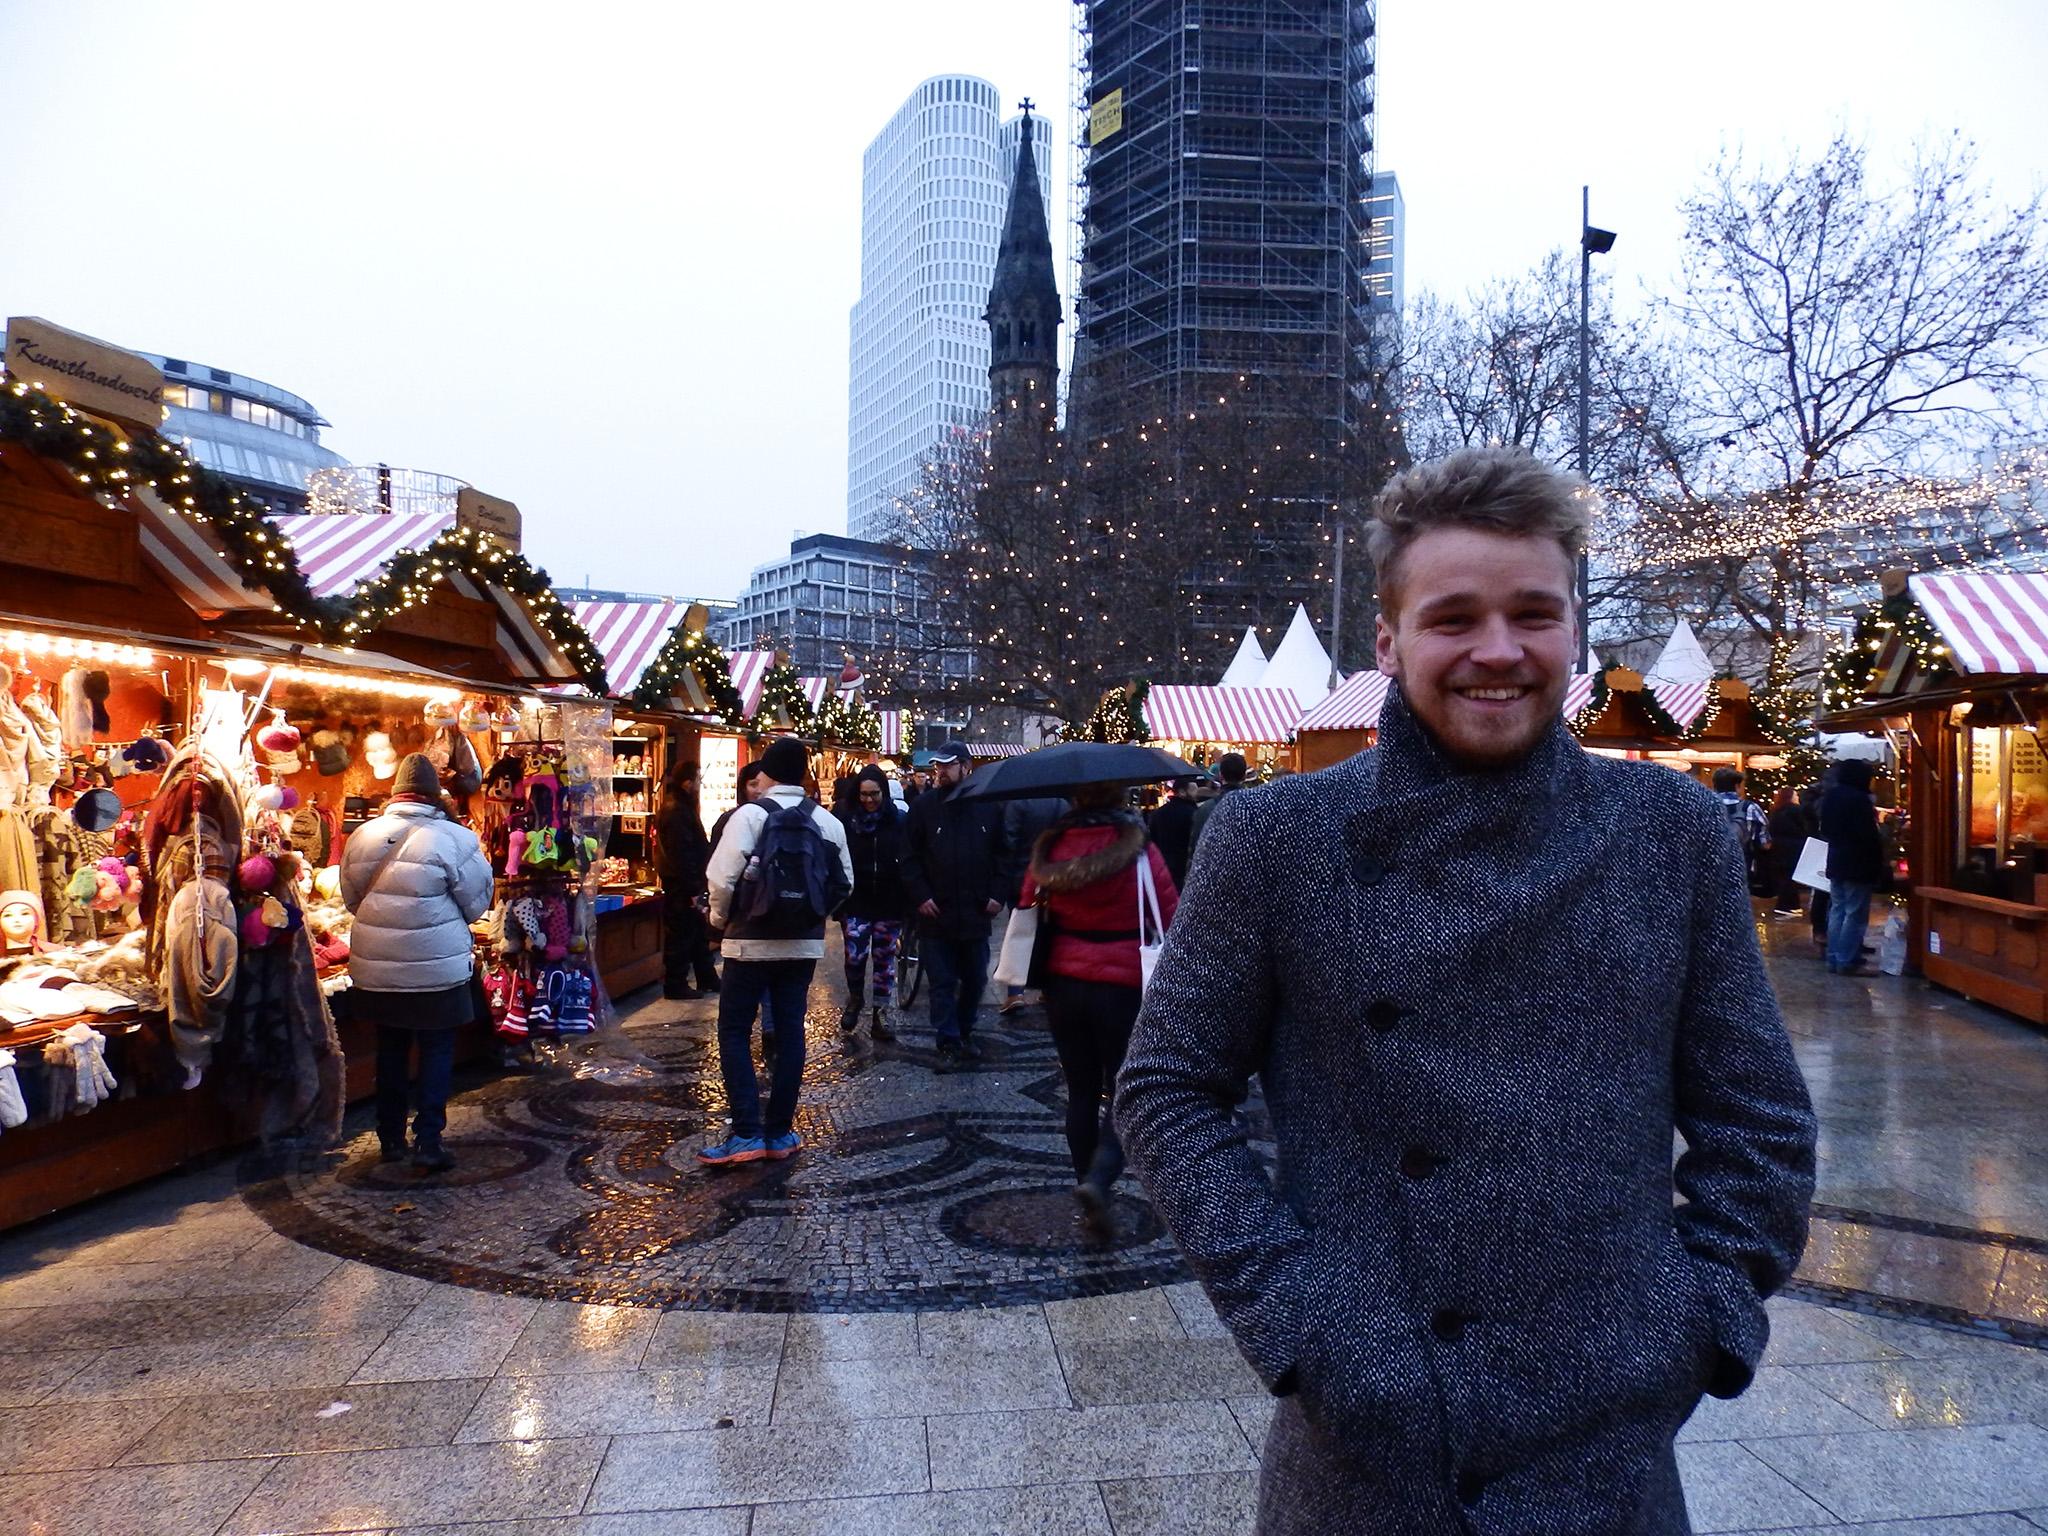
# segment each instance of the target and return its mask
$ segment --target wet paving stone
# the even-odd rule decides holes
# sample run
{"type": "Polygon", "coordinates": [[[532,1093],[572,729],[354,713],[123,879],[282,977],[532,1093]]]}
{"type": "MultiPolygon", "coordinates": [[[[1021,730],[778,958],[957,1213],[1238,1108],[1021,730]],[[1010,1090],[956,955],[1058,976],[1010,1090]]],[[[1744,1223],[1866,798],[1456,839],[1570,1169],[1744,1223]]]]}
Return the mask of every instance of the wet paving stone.
{"type": "Polygon", "coordinates": [[[797,1122],[806,1149],[790,1161],[705,1171],[693,1152],[725,1131],[714,1031],[715,1002],[646,1002],[626,1016],[625,1036],[650,1070],[581,1075],[561,1070],[497,1077],[456,1095],[446,1139],[460,1166],[450,1175],[423,1180],[406,1165],[379,1165],[375,1135],[365,1128],[341,1154],[284,1166],[244,1164],[243,1198],[278,1231],[320,1250],[425,1278],[540,1299],[723,1311],[850,1313],[1014,1305],[1143,1289],[1188,1278],[1162,1223],[1130,1179],[1116,1191],[1108,1236],[1092,1236],[1078,1221],[1063,1133],[1063,1091],[1051,1040],[1038,1009],[984,1017],[976,1035],[986,1055],[969,1069],[943,1075],[922,1020],[901,1020],[896,1044],[841,1039],[836,990],[822,981],[812,992],[803,1098],[797,1122]]]}

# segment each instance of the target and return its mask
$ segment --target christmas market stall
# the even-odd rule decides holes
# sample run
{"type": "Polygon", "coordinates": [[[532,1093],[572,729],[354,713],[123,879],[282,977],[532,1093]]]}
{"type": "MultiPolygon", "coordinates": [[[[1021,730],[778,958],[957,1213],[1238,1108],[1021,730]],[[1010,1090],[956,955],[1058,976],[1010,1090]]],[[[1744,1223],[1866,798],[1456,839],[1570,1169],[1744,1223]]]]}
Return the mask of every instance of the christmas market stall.
{"type": "Polygon", "coordinates": [[[1297,767],[1302,771],[1314,771],[1337,764],[1374,744],[1380,715],[1392,680],[1378,671],[1364,671],[1354,674],[1300,720],[1296,727],[1297,767]]]}
{"type": "Polygon", "coordinates": [[[1295,693],[1283,688],[1185,685],[1153,685],[1145,690],[1141,705],[1144,726],[1152,743],[1197,765],[1208,765],[1230,751],[1242,754],[1253,773],[1268,775],[1289,765],[1294,731],[1304,712],[1295,693]]]}
{"type": "MultiPolygon", "coordinates": [[[[339,1132],[342,1066],[303,909],[308,866],[290,850],[283,794],[266,784],[257,762],[269,718],[243,686],[253,662],[221,626],[270,618],[307,593],[258,510],[155,433],[149,415],[116,402],[91,416],[16,378],[0,392],[0,951],[0,1226],[11,1225],[254,1137],[321,1142],[339,1132]]],[[[125,353],[103,366],[133,371],[125,353]]]]}
{"type": "Polygon", "coordinates": [[[1888,579],[1883,604],[1860,617],[1853,644],[1830,659],[1822,730],[1883,730],[1903,749],[1902,840],[1912,879],[1910,952],[1927,979],[2039,1023],[2048,1023],[2048,763],[2039,736],[2048,719],[2048,575],[1969,571],[1888,579]]]}

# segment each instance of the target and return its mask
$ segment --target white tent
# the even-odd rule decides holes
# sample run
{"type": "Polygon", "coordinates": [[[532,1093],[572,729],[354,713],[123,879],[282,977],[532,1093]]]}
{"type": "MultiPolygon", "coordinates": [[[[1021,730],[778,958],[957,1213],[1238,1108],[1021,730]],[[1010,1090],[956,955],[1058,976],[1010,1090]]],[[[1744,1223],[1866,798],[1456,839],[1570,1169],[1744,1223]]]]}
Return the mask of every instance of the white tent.
{"type": "Polygon", "coordinates": [[[1298,605],[1287,631],[1257,683],[1263,688],[1282,688],[1293,694],[1305,711],[1322,702],[1329,695],[1332,665],[1329,655],[1316,634],[1303,606],[1298,605]]]}
{"type": "Polygon", "coordinates": [[[1248,626],[1233,660],[1221,678],[1219,686],[1230,687],[1256,687],[1268,664],[1268,660],[1257,638],[1255,627],[1248,626]]]}
{"type": "Polygon", "coordinates": [[[1710,682],[1716,677],[1716,671],[1688,622],[1681,617],[1656,660],[1644,675],[1645,684],[1656,690],[1710,682]]]}

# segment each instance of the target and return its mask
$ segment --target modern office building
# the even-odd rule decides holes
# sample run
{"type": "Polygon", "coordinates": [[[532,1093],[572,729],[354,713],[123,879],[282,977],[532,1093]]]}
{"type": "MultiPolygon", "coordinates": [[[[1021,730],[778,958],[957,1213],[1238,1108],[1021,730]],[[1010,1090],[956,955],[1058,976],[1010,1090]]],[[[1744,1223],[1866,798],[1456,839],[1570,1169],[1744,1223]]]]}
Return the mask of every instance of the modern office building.
{"type": "Polygon", "coordinates": [[[805,675],[835,674],[850,656],[876,681],[878,694],[927,694],[970,671],[967,651],[951,642],[918,557],[900,547],[831,534],[813,534],[793,540],[788,557],[756,567],[732,611],[712,618],[711,631],[729,650],[769,645],[788,652],[793,667],[805,675]]]}
{"type": "Polygon", "coordinates": [[[308,478],[319,470],[344,468],[348,461],[320,444],[320,429],[330,425],[306,400],[280,388],[232,371],[157,354],[145,353],[165,374],[167,414],[162,434],[185,445],[196,462],[227,477],[277,512],[301,512],[307,510],[308,478]]]}
{"type": "MultiPolygon", "coordinates": [[[[912,92],[863,156],[861,290],[850,314],[850,351],[847,528],[856,539],[883,536],[892,531],[894,499],[915,486],[927,451],[949,426],[979,427],[987,410],[988,334],[983,317],[1001,234],[1010,173],[1025,118],[1003,122],[996,87],[975,77],[952,75],[929,79],[912,92]]],[[[1050,126],[1044,118],[1029,118],[1042,188],[1050,183],[1050,126]]]]}
{"type": "Polygon", "coordinates": [[[1392,172],[1376,171],[1367,197],[1369,214],[1365,279],[1368,304],[1377,325],[1384,316],[1392,316],[1397,324],[1405,308],[1404,250],[1405,206],[1397,178],[1392,172]]]}
{"type": "Polygon", "coordinates": [[[1086,358],[1089,410],[1113,425],[1118,403],[1138,395],[1177,410],[1245,377],[1255,396],[1283,397],[1354,429],[1363,407],[1368,372],[1376,0],[1086,0],[1081,7],[1088,111],[1077,371],[1086,358]]]}

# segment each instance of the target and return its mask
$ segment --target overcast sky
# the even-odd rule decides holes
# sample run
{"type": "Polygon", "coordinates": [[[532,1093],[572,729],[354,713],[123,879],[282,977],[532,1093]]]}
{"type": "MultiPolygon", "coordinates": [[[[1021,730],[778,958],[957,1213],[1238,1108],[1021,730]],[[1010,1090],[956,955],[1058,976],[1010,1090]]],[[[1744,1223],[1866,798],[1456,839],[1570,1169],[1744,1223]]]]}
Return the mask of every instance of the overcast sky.
{"type": "MultiPolygon", "coordinates": [[[[848,310],[857,293],[860,152],[914,86],[932,73],[979,73],[1006,98],[1067,103],[1072,0],[803,0],[645,5],[197,0],[0,0],[0,105],[13,131],[0,162],[0,305],[130,345],[244,372],[306,396],[335,424],[326,441],[353,459],[448,472],[522,505],[529,549],[562,582],[729,597],[797,531],[844,531],[848,310]]],[[[1676,265],[1678,200],[1724,143],[1815,149],[1842,122],[1894,158],[1919,134],[1961,129],[1979,142],[1986,179],[2009,201],[2030,195],[2048,167],[2048,4],[2041,0],[1725,0],[1709,8],[1616,0],[1382,0],[1379,164],[1398,173],[1408,203],[1407,288],[1460,291],[1575,240],[1579,184],[1592,183],[1594,220],[1621,232],[1611,271],[1624,288],[1665,281],[1676,265]]]]}

